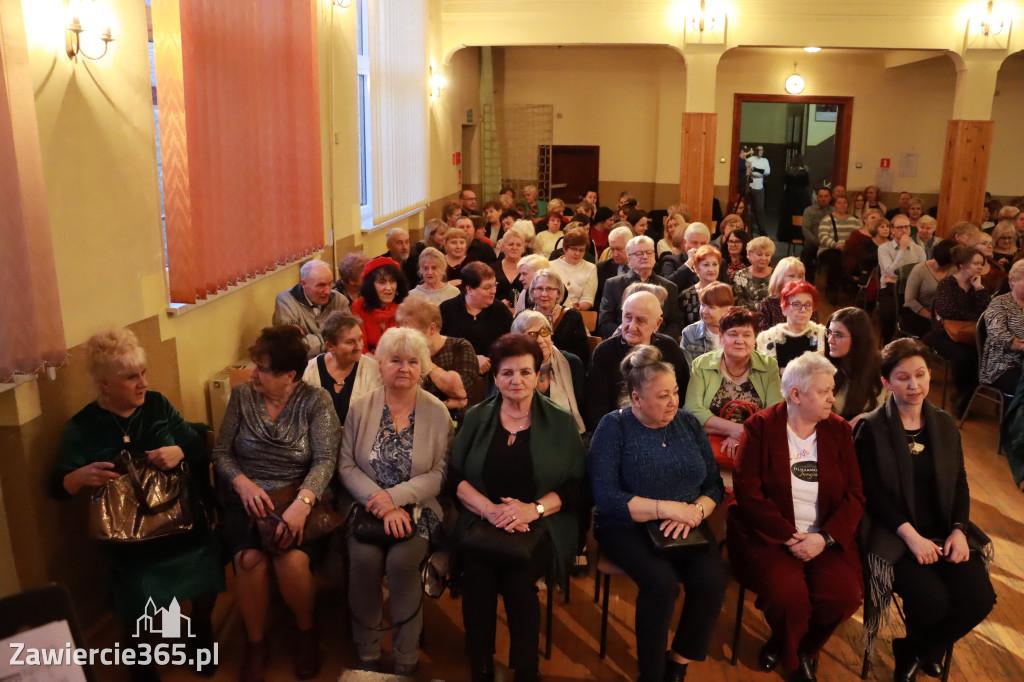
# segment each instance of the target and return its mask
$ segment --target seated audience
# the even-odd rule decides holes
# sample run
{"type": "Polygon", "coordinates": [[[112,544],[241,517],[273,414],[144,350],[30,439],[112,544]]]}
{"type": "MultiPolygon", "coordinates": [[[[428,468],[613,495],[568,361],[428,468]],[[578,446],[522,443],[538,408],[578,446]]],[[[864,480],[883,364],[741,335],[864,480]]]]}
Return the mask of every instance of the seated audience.
{"type": "Polygon", "coordinates": [[[806,208],[803,213],[802,220],[802,228],[803,244],[800,257],[810,281],[815,281],[817,256],[819,249],[819,228],[821,224],[832,212],[832,191],[827,187],[821,187],[815,192],[816,202],[806,208]]]}
{"type": "Polygon", "coordinates": [[[603,339],[613,335],[621,322],[622,316],[622,295],[626,288],[634,282],[648,282],[662,286],[669,293],[664,306],[662,327],[659,332],[677,340],[681,334],[682,326],[678,311],[679,293],[677,288],[668,280],[653,273],[654,263],[654,241],[643,235],[634,237],[627,242],[627,258],[631,273],[627,275],[619,275],[608,280],[605,285],[598,318],[598,333],[603,339]]]}
{"type": "Polygon", "coordinates": [[[562,229],[564,224],[560,213],[550,213],[540,222],[544,229],[538,229],[532,245],[533,251],[538,254],[549,258],[558,241],[563,237],[563,233],[562,229]]]}
{"type": "Polygon", "coordinates": [[[927,258],[931,258],[935,245],[941,240],[935,237],[935,232],[937,228],[937,223],[936,219],[927,215],[923,215],[917,223],[917,233],[914,240],[925,252],[927,258]]]}
{"type": "Polygon", "coordinates": [[[992,231],[992,236],[994,240],[993,257],[997,264],[1008,270],[1017,255],[1017,249],[1016,244],[1017,240],[1016,231],[1012,221],[1006,220],[998,222],[992,231]]]}
{"type": "Polygon", "coordinates": [[[572,415],[535,391],[543,355],[537,343],[525,335],[511,334],[499,338],[488,351],[493,359],[494,380],[499,392],[470,410],[452,448],[450,475],[460,506],[456,538],[456,564],[452,569],[462,596],[462,613],[470,671],[468,678],[474,682],[493,680],[498,594],[502,596],[509,626],[509,665],[520,682],[538,681],[540,614],[536,582],[544,576],[550,589],[567,584],[568,572],[579,544],[578,531],[586,475],[585,452],[572,415]],[[483,549],[487,537],[495,540],[485,544],[507,543],[509,559],[483,549]]]}
{"type": "Polygon", "coordinates": [[[247,634],[240,680],[264,680],[268,650],[265,640],[271,571],[296,624],[299,634],[293,646],[295,676],[301,679],[315,678],[320,668],[319,645],[313,619],[315,588],[312,563],[326,553],[328,536],[310,541],[304,537],[304,525],[316,503],[333,504],[332,499],[322,500],[336,469],[341,428],[327,391],[301,381],[307,363],[302,334],[291,325],[265,328],[249,350],[254,366],[251,382],[234,385],[212,455],[214,469],[220,481],[231,493],[221,513],[223,538],[234,561],[236,601],[247,634]],[[263,538],[255,522],[270,517],[278,523],[273,538],[263,538]],[[272,496],[291,499],[282,512],[272,496]]]}
{"type": "Polygon", "coordinates": [[[750,265],[738,271],[733,278],[733,289],[736,299],[736,305],[758,312],[761,301],[768,296],[770,279],[773,270],[770,264],[775,252],[775,244],[770,238],[762,236],[750,240],[746,246],[747,255],[750,265]]]}
{"type": "Polygon", "coordinates": [[[991,235],[979,230],[975,235],[972,246],[979,251],[985,260],[981,273],[982,282],[991,293],[1003,293],[1003,288],[1007,281],[1007,271],[1001,268],[994,259],[994,241],[991,235]]]}
{"type": "Polygon", "coordinates": [[[550,264],[547,258],[538,254],[531,254],[521,258],[518,265],[519,277],[519,281],[523,288],[522,294],[518,297],[513,315],[516,315],[528,308],[532,308],[533,302],[530,293],[530,286],[536,273],[542,270],[547,270],[550,264]]]}
{"type": "Polygon", "coordinates": [[[683,681],[690,661],[705,661],[723,601],[727,579],[717,544],[704,522],[722,500],[725,489],[713,454],[696,418],[680,408],[674,367],[652,346],[640,345],[623,358],[618,372],[625,378],[621,407],[604,416],[595,432],[590,453],[592,490],[595,502],[595,536],[603,552],[637,584],[635,627],[638,665],[641,680],[683,681]],[[660,552],[648,535],[657,532],[670,539],[698,533],[709,541],[688,548],[660,552]],[[665,648],[682,582],[685,589],[682,611],[668,653],[665,648]]]}
{"type": "Polygon", "coordinates": [[[830,316],[826,330],[828,341],[826,353],[836,370],[835,379],[833,411],[854,426],[864,414],[873,410],[883,403],[888,395],[882,384],[878,370],[880,359],[871,319],[864,310],[854,307],[846,307],[836,311],[830,316]]]}
{"type": "Polygon", "coordinates": [[[527,241],[526,237],[519,228],[514,227],[504,233],[499,245],[501,256],[497,263],[493,266],[496,276],[497,287],[496,298],[503,303],[511,310],[515,309],[518,300],[523,290],[523,284],[519,276],[519,264],[525,252],[527,241]]]}
{"type": "MultiPolygon", "coordinates": [[[[205,435],[196,431],[161,393],[148,390],[146,354],[134,333],[126,329],[114,329],[92,336],[85,344],[85,361],[97,398],[75,414],[63,428],[51,477],[51,495],[63,501],[89,488],[89,494],[125,473],[120,453],[126,453],[161,471],[174,471],[183,463],[195,472],[207,471],[205,435]]],[[[196,649],[213,650],[214,636],[211,618],[217,594],[225,589],[222,552],[216,535],[206,523],[198,522],[190,532],[136,543],[104,544],[100,549],[110,576],[106,598],[125,637],[136,631],[136,621],[147,612],[147,599],[158,609],[168,608],[173,600],[192,603],[191,624],[195,637],[189,642],[190,657],[196,649]]],[[[133,666],[133,679],[159,680],[154,666],[133,666]]],[[[293,332],[300,344],[300,361],[305,363],[305,350],[301,345],[301,333],[293,332]]],[[[200,492],[190,478],[186,480],[193,496],[200,492]]],[[[196,672],[208,676],[216,669],[208,666],[196,672]]],[[[122,640],[124,650],[136,646],[122,640]]]]}
{"type": "Polygon", "coordinates": [[[666,236],[658,242],[658,253],[655,271],[669,278],[687,259],[685,244],[685,231],[688,224],[679,222],[680,215],[670,215],[667,219],[666,236]],[[671,239],[667,234],[671,226],[671,239]],[[663,250],[663,245],[667,247],[663,250]]]}
{"type": "Polygon", "coordinates": [[[825,327],[811,320],[812,313],[817,309],[817,290],[807,282],[792,282],[785,285],[780,296],[782,311],[786,321],[760,333],[757,337],[757,347],[760,352],[775,358],[781,370],[790,361],[808,351],[824,354],[825,350],[825,327]]]}
{"type": "Polygon", "coordinates": [[[408,293],[408,287],[397,263],[388,257],[378,257],[368,262],[364,267],[360,298],[352,304],[352,314],[361,319],[365,353],[372,355],[381,336],[386,329],[396,326],[394,315],[398,305],[408,293]]]}
{"type": "Polygon", "coordinates": [[[904,295],[904,307],[901,311],[900,322],[904,332],[916,337],[924,337],[932,331],[933,301],[938,285],[949,273],[952,258],[951,251],[958,244],[950,238],[938,243],[933,250],[933,257],[922,263],[915,265],[909,274],[904,295]]]}
{"type": "Polygon", "coordinates": [[[563,230],[563,237],[557,242],[556,247],[550,255],[549,260],[553,261],[562,257],[565,251],[565,238],[571,230],[581,230],[586,238],[583,244],[581,254],[581,259],[592,265],[596,265],[598,261],[598,252],[594,243],[590,237],[591,227],[589,218],[582,214],[576,214],[573,219],[563,230]]]}
{"type": "Polygon", "coordinates": [[[598,307],[603,297],[604,285],[612,277],[631,274],[626,251],[628,241],[634,236],[630,227],[626,226],[618,226],[611,230],[608,236],[608,246],[606,251],[608,258],[601,260],[596,264],[597,280],[597,290],[595,294],[595,303],[598,307]]]}
{"type": "MultiPolygon", "coordinates": [[[[834,291],[838,286],[842,268],[843,256],[847,241],[852,233],[861,227],[860,220],[848,213],[848,202],[845,196],[837,196],[834,202],[832,213],[824,218],[818,226],[818,250],[817,259],[819,264],[826,269],[828,291],[834,291]]],[[[805,242],[804,249],[808,248],[805,242]]]]}
{"type": "Polygon", "coordinates": [[[382,580],[387,577],[390,623],[394,624],[391,636],[395,675],[412,676],[418,667],[420,637],[423,624],[420,566],[427,554],[432,534],[439,532],[444,513],[437,499],[446,475],[448,447],[453,425],[445,407],[438,399],[420,387],[420,380],[430,360],[423,336],[413,329],[393,328],[384,333],[377,348],[384,385],[353,404],[346,419],[338,461],[338,477],[358,508],[357,515],[364,513],[380,520],[390,541],[360,539],[358,531],[346,534],[349,568],[348,593],[352,633],[361,668],[380,671],[383,609],[382,580]]]}
{"type": "Polygon", "coordinates": [[[916,239],[918,224],[924,214],[923,202],[918,198],[912,198],[908,205],[907,214],[911,227],[911,236],[916,239]]]}
{"type": "Polygon", "coordinates": [[[757,657],[761,672],[769,672],[780,664],[795,682],[814,682],[817,656],[837,627],[859,610],[863,595],[862,569],[856,538],[864,507],[864,494],[850,426],[832,411],[835,366],[818,354],[807,353],[793,360],[782,374],[782,388],[785,401],[750,417],[743,427],[742,450],[734,476],[736,505],[729,509],[727,535],[728,552],[741,582],[757,593],[757,605],[768,622],[772,634],[757,657]]]}
{"type": "Polygon", "coordinates": [[[381,377],[378,365],[373,357],[363,357],[364,348],[362,320],[354,315],[345,311],[335,311],[328,316],[323,325],[322,332],[327,351],[309,361],[302,375],[302,380],[311,385],[326,389],[331,398],[340,423],[344,422],[351,404],[381,386],[381,377]]]}
{"type": "Polygon", "coordinates": [[[308,357],[312,358],[324,351],[324,345],[320,330],[323,320],[334,310],[347,310],[349,306],[346,297],[332,289],[333,280],[332,276],[333,268],[322,260],[311,260],[303,264],[300,269],[300,282],[290,289],[277,294],[272,321],[275,326],[294,325],[303,331],[308,351],[308,357]]]}
{"type": "Polygon", "coordinates": [[[565,300],[565,287],[558,273],[550,268],[536,272],[530,283],[530,296],[533,303],[532,310],[544,315],[551,323],[554,336],[552,340],[562,350],[573,354],[585,365],[589,363],[590,355],[587,330],[579,311],[573,308],[564,307],[560,302],[565,300]]]}
{"type": "Polygon", "coordinates": [[[482,214],[487,224],[487,227],[484,235],[487,240],[496,245],[503,236],[506,230],[503,224],[503,212],[500,203],[496,201],[485,202],[483,207],[482,214]]]}
{"type": "Polygon", "coordinates": [[[670,256],[665,258],[662,265],[662,275],[675,284],[680,291],[684,291],[699,281],[693,258],[699,248],[709,243],[710,231],[705,224],[697,222],[688,225],[683,234],[683,243],[681,252],[677,255],[670,256]]]}
{"type": "Polygon", "coordinates": [[[696,357],[712,351],[721,347],[719,327],[721,318],[727,310],[733,306],[735,302],[733,293],[729,286],[721,282],[714,282],[703,290],[700,297],[700,320],[684,328],[680,344],[687,365],[691,366],[696,357]]]}
{"type": "Polygon", "coordinates": [[[735,230],[724,239],[726,250],[723,254],[723,261],[720,267],[719,280],[732,286],[736,274],[749,267],[750,263],[746,253],[747,244],[751,241],[750,236],[746,231],[735,230]]]}
{"type": "Polygon", "coordinates": [[[456,222],[455,228],[460,229],[466,234],[466,256],[467,262],[476,261],[491,265],[496,261],[496,257],[493,244],[488,244],[477,238],[477,228],[473,218],[463,217],[456,222]]]}
{"type": "Polygon", "coordinates": [[[880,211],[873,209],[868,209],[862,219],[862,227],[851,233],[843,253],[843,276],[852,277],[859,281],[865,280],[878,264],[878,248],[889,241],[890,236],[890,226],[880,211]]]}
{"type": "Polygon", "coordinates": [[[960,436],[954,419],[928,402],[930,378],[927,346],[914,339],[900,339],[883,348],[881,368],[883,381],[892,394],[883,407],[865,416],[854,433],[866,500],[864,553],[869,567],[865,606],[865,626],[870,644],[895,592],[901,596],[907,636],[893,640],[894,680],[911,682],[917,669],[932,677],[940,677],[944,652],[984,620],[995,604],[995,594],[986,569],[985,556],[991,556],[991,543],[970,520],[970,497],[960,436]]]}
{"type": "MultiPolygon", "coordinates": [[[[853,217],[857,218],[862,221],[867,210],[866,205],[866,201],[864,193],[860,192],[857,192],[854,197],[853,204],[850,213],[853,217]]],[[[879,213],[884,215],[884,211],[879,213]]]]}
{"type": "Polygon", "coordinates": [[[898,286],[901,271],[907,266],[927,260],[924,249],[913,241],[910,234],[910,222],[907,216],[900,214],[891,220],[891,241],[879,247],[878,252],[879,276],[879,313],[882,342],[887,344],[895,332],[898,311],[898,300],[892,288],[898,286]]]}
{"type": "Polygon", "coordinates": [[[674,253],[676,248],[674,241],[674,236],[677,229],[684,228],[689,221],[685,221],[682,215],[670,213],[665,220],[665,228],[663,238],[657,242],[656,248],[659,261],[664,255],[674,253]]]}
{"type": "Polygon", "coordinates": [[[456,201],[452,201],[445,204],[442,209],[442,218],[450,228],[455,226],[457,220],[463,217],[461,202],[456,201]]]}
{"type": "Polygon", "coordinates": [[[443,220],[435,218],[427,221],[424,227],[424,235],[423,240],[415,243],[411,246],[409,257],[403,265],[403,273],[406,277],[407,283],[412,286],[420,282],[419,269],[419,256],[426,247],[432,247],[443,253],[444,249],[444,237],[449,228],[448,224],[443,220]]]}
{"type": "Polygon", "coordinates": [[[585,394],[585,371],[582,363],[573,353],[563,354],[554,341],[552,326],[547,317],[540,313],[532,310],[526,310],[514,319],[510,332],[525,335],[536,341],[542,352],[543,357],[541,368],[538,374],[537,391],[573,415],[578,431],[582,434],[586,430],[581,410],[579,406],[585,394]]]}
{"type": "Polygon", "coordinates": [[[982,352],[979,379],[981,383],[995,386],[1008,395],[1013,395],[1020,380],[1022,363],[1024,359],[1024,261],[1018,261],[1010,268],[1009,277],[1010,292],[993,299],[984,313],[986,337],[982,352]]]}
{"type": "Polygon", "coordinates": [[[635,235],[645,235],[649,227],[649,219],[647,213],[642,210],[634,208],[627,213],[625,219],[631,226],[635,235]]]}
{"type": "Polygon", "coordinates": [[[705,288],[718,281],[721,263],[721,255],[717,249],[710,245],[699,247],[693,258],[699,280],[693,285],[679,294],[679,309],[684,326],[700,320],[700,295],[705,288]]]}
{"type": "Polygon", "coordinates": [[[462,294],[439,305],[443,319],[441,334],[467,339],[473,347],[477,356],[479,374],[486,374],[492,365],[486,354],[492,343],[511,328],[512,315],[504,304],[495,300],[497,286],[494,271],[484,263],[470,263],[460,272],[462,294]]]}
{"type": "Polygon", "coordinates": [[[477,198],[476,194],[473,190],[463,189],[460,193],[458,200],[462,207],[463,215],[469,216],[480,215],[479,211],[477,209],[477,198]]]}
{"type": "Polygon", "coordinates": [[[956,390],[953,397],[953,413],[959,417],[978,382],[978,353],[971,325],[947,323],[976,323],[988,305],[991,293],[984,287],[980,274],[984,264],[984,258],[976,249],[966,246],[958,246],[952,249],[952,263],[955,268],[954,272],[938,283],[933,301],[933,332],[929,342],[936,351],[950,362],[956,390]],[[946,329],[947,325],[956,333],[956,327],[962,328],[963,338],[955,341],[946,329]]]}
{"type": "MultiPolygon", "coordinates": [[[[768,296],[762,300],[759,306],[760,326],[758,331],[763,331],[787,320],[782,313],[780,296],[782,288],[791,281],[804,281],[805,269],[803,262],[795,257],[787,257],[780,260],[769,279],[768,296]]],[[[816,314],[812,319],[817,320],[816,314]]]]}
{"type": "Polygon", "coordinates": [[[887,211],[885,216],[890,222],[898,215],[909,215],[909,205],[913,197],[910,192],[901,191],[898,196],[898,205],[895,207],[887,211]]]}
{"type": "Polygon", "coordinates": [[[363,251],[353,251],[345,254],[340,260],[338,266],[338,278],[333,288],[346,299],[349,306],[360,296],[359,292],[362,281],[362,271],[369,258],[363,251]]]}
{"type": "Polygon", "coordinates": [[[567,289],[567,304],[577,310],[589,310],[593,309],[597,286],[597,272],[594,264],[584,260],[584,253],[589,242],[589,237],[584,229],[568,227],[562,241],[564,255],[550,262],[549,269],[559,274],[567,289]]]}
{"type": "Polygon", "coordinates": [[[418,279],[422,282],[410,291],[421,294],[438,305],[459,295],[459,289],[444,280],[448,267],[445,255],[434,247],[427,247],[420,252],[419,258],[418,279]]]}
{"type": "Polygon", "coordinates": [[[409,234],[405,229],[398,227],[393,227],[386,234],[386,242],[387,250],[381,256],[390,258],[401,266],[409,259],[411,247],[409,234]]]}
{"type": "Polygon", "coordinates": [[[739,231],[748,232],[745,222],[741,216],[734,213],[725,216],[718,226],[718,234],[715,239],[709,243],[721,252],[724,250],[724,246],[725,241],[732,232],[739,231]]]}
{"type": "Polygon", "coordinates": [[[886,205],[880,200],[879,188],[874,185],[869,185],[864,189],[865,203],[865,209],[875,209],[880,211],[884,215],[887,211],[886,205]]]}
{"type": "Polygon", "coordinates": [[[720,454],[731,459],[735,457],[743,429],[742,422],[749,415],[740,410],[726,418],[722,417],[722,408],[732,401],[738,400],[750,403],[759,410],[782,401],[779,369],[775,358],[755,351],[757,315],[745,308],[733,307],[719,321],[721,348],[696,358],[691,366],[691,380],[685,395],[685,409],[695,416],[709,435],[723,437],[720,454]]]}
{"type": "Polygon", "coordinates": [[[449,284],[461,288],[460,272],[464,266],[475,261],[467,255],[468,237],[462,229],[452,228],[445,233],[443,249],[446,261],[446,269],[444,278],[449,284]]]}
{"type": "Polygon", "coordinates": [[[618,333],[606,338],[594,350],[588,370],[585,410],[584,416],[588,431],[593,431],[603,416],[617,407],[623,379],[619,369],[619,364],[629,351],[639,345],[654,345],[661,353],[663,358],[675,367],[677,385],[683,389],[688,385],[689,371],[683,352],[673,338],[657,332],[662,323],[662,305],[654,294],[647,292],[638,292],[627,297],[622,304],[622,320],[618,333]]]}
{"type": "Polygon", "coordinates": [[[978,231],[978,227],[974,224],[968,221],[960,221],[953,224],[950,230],[950,234],[951,238],[955,239],[959,245],[966,246],[971,246],[975,240],[975,236],[978,231]]]}
{"type": "Polygon", "coordinates": [[[442,335],[440,331],[443,323],[439,305],[411,293],[396,311],[396,320],[400,326],[416,330],[425,336],[430,360],[422,367],[423,389],[446,404],[454,420],[460,421],[466,407],[478,403],[482,397],[483,386],[476,354],[472,346],[466,339],[442,335]]]}

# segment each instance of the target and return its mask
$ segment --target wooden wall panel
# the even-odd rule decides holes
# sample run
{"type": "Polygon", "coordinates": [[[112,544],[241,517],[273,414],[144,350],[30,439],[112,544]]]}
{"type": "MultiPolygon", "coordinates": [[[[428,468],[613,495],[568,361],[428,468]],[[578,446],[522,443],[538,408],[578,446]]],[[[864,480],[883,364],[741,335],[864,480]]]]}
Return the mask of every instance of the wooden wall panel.
{"type": "Polygon", "coordinates": [[[693,219],[711,226],[714,188],[714,175],[715,149],[717,130],[717,113],[684,113],[683,118],[681,146],[681,163],[679,193],[679,199],[690,207],[693,219]]]}
{"type": "Polygon", "coordinates": [[[949,120],[947,128],[938,210],[938,235],[945,237],[954,223],[961,220],[968,220],[980,224],[986,188],[994,122],[989,120],[949,120]]]}

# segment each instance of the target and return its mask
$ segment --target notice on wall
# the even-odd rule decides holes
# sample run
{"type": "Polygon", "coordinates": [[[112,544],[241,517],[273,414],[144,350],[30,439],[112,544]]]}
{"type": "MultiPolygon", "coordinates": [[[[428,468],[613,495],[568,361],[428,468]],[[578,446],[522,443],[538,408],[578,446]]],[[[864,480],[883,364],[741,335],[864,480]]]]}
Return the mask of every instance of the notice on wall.
{"type": "Polygon", "coordinates": [[[916,177],[918,161],[918,155],[914,153],[902,153],[900,159],[900,177],[916,177]]]}
{"type": "Polygon", "coordinates": [[[883,192],[888,192],[892,191],[893,181],[893,174],[891,168],[880,168],[876,170],[875,185],[883,192]]]}

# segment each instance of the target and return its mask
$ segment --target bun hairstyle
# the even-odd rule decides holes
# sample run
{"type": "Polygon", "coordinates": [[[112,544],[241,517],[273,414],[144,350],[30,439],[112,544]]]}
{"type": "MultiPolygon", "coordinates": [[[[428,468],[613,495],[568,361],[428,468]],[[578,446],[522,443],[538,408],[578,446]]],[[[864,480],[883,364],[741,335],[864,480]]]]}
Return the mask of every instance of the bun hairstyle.
{"type": "Polygon", "coordinates": [[[631,397],[633,393],[642,390],[643,386],[655,376],[662,373],[675,373],[672,365],[662,360],[662,354],[656,347],[649,345],[639,345],[627,354],[620,364],[620,372],[624,379],[623,393],[620,397],[620,406],[625,407],[631,406],[631,397]]]}

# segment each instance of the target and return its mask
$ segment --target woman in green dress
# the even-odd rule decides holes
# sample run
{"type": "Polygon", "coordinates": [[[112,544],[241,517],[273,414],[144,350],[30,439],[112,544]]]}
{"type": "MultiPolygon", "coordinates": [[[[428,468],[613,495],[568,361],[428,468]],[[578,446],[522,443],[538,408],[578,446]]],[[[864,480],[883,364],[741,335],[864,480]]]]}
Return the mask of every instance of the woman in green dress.
{"type": "MultiPolygon", "coordinates": [[[[184,461],[196,473],[206,468],[205,440],[160,393],[149,391],[146,376],[146,355],[134,333],[126,329],[115,329],[93,336],[86,345],[88,367],[97,391],[97,398],[72,417],[63,432],[53,472],[53,492],[56,498],[66,499],[118,477],[114,464],[123,449],[134,455],[145,455],[151,465],[167,472],[184,461]]],[[[147,603],[151,598],[156,609],[167,608],[175,598],[180,605],[192,601],[191,626],[194,637],[189,640],[197,648],[212,648],[213,633],[210,619],[217,593],[224,589],[223,563],[215,536],[206,524],[197,524],[193,531],[139,544],[107,545],[102,548],[109,562],[111,607],[127,637],[135,632],[136,620],[145,613],[147,603]]],[[[151,668],[132,665],[133,679],[158,679],[151,668]]],[[[212,674],[211,666],[200,672],[212,674]]]]}

